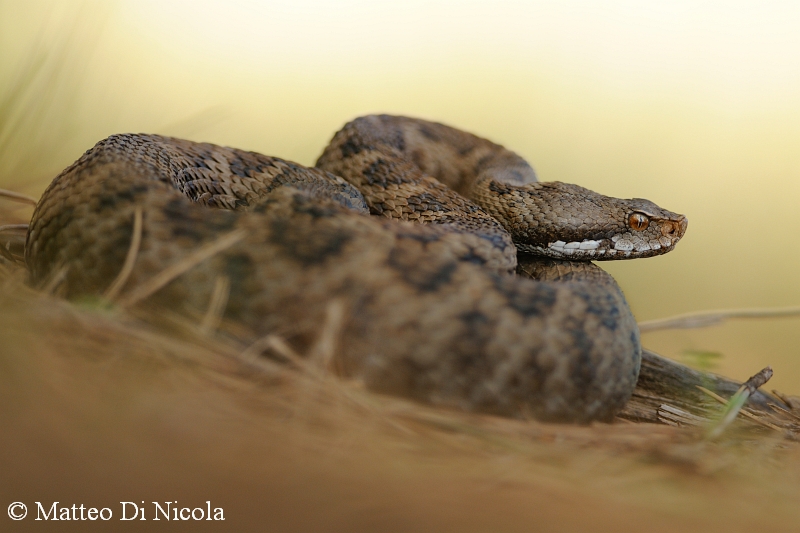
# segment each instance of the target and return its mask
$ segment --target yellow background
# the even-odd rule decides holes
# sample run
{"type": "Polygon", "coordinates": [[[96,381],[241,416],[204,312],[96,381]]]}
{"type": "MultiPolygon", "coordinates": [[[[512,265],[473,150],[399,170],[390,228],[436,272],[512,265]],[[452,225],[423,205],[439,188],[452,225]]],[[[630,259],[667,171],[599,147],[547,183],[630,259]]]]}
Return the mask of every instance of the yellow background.
{"type": "MultiPolygon", "coordinates": [[[[134,0],[110,3],[0,0],[0,134],[0,186],[38,196],[53,176],[101,138],[116,132],[157,132],[254,150],[311,165],[333,133],[346,121],[361,114],[384,112],[424,117],[460,127],[502,143],[530,160],[543,180],[574,182],[612,196],[648,198],[689,218],[688,234],[672,254],[643,261],[602,263],[617,277],[640,321],[703,309],[800,305],[798,233],[800,218],[800,6],[797,2],[595,1],[425,1],[381,2],[362,0],[202,1],[134,0]]],[[[644,335],[645,346],[680,360],[685,350],[722,352],[716,371],[742,380],[769,363],[777,373],[768,387],[800,394],[800,318],[732,323],[712,329],[673,331],[644,335]]]]}

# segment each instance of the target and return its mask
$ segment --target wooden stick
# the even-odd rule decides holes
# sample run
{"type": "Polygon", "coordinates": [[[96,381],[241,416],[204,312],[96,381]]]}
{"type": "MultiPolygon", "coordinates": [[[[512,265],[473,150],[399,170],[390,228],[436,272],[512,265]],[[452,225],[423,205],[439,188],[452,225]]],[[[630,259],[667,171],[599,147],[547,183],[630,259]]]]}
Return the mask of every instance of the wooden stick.
{"type": "MultiPolygon", "coordinates": [[[[658,410],[664,403],[699,416],[710,418],[718,415],[714,400],[696,387],[700,386],[723,397],[730,397],[739,389],[742,383],[710,373],[695,370],[645,349],[642,356],[642,362],[638,382],[631,399],[619,415],[622,418],[637,422],[660,423],[658,410]]],[[[775,412],[768,404],[774,404],[790,411],[789,406],[782,399],[760,390],[756,390],[749,397],[747,406],[753,409],[769,413],[775,412]]]]}

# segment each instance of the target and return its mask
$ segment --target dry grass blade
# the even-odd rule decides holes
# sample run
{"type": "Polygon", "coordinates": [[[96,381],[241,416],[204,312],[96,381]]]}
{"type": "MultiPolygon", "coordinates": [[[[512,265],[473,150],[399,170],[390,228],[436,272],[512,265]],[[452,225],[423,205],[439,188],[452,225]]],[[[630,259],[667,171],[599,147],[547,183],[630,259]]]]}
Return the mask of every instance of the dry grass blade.
{"type": "MultiPolygon", "coordinates": [[[[280,336],[269,334],[257,340],[241,353],[240,358],[247,363],[257,362],[261,353],[265,350],[270,350],[318,384],[332,386],[330,390],[360,409],[392,427],[406,434],[416,434],[413,430],[395,420],[386,412],[367,401],[363,395],[349,384],[332,376],[310,356],[304,357],[299,354],[292,348],[280,336]]],[[[334,339],[338,337],[341,320],[343,313],[343,307],[334,300],[329,306],[326,322],[322,329],[328,329],[327,335],[331,335],[334,339]]],[[[322,339],[316,343],[315,347],[331,342],[322,339]]],[[[320,336],[326,336],[325,331],[320,336]]]]}
{"type": "Polygon", "coordinates": [[[207,335],[215,331],[218,327],[222,319],[228,301],[230,290],[230,280],[227,276],[221,275],[216,278],[210,299],[208,308],[201,323],[200,328],[203,334],[207,335]]]}
{"type": "Polygon", "coordinates": [[[245,349],[239,353],[237,359],[249,366],[253,366],[266,369],[271,373],[285,374],[293,371],[287,365],[276,362],[260,356],[265,349],[271,349],[285,359],[291,362],[298,370],[302,370],[304,362],[300,356],[279,337],[272,335],[268,335],[258,339],[245,349]]]}
{"type": "Polygon", "coordinates": [[[298,370],[314,377],[319,378],[324,378],[324,376],[318,369],[311,365],[279,336],[270,334],[258,339],[254,342],[240,354],[240,359],[248,363],[250,363],[261,360],[260,354],[266,350],[270,350],[288,362],[298,370]]]}
{"type": "Polygon", "coordinates": [[[51,275],[45,283],[41,290],[46,294],[52,295],[65,279],[68,271],[68,266],[65,265],[61,267],[53,270],[51,275]]]}
{"type": "Polygon", "coordinates": [[[130,245],[123,266],[118,275],[106,291],[104,295],[106,299],[113,301],[118,295],[131,273],[140,248],[142,233],[143,215],[141,206],[137,206],[134,215],[133,231],[130,245]]]}
{"type": "MultiPolygon", "coordinates": [[[[745,410],[741,410],[741,414],[756,423],[768,428],[780,431],[782,428],[760,419],[759,417],[745,410]]],[[[728,401],[723,398],[712,391],[701,386],[697,386],[698,389],[716,401],[723,405],[727,405],[728,401]]],[[[774,404],[770,404],[771,408],[773,406],[784,411],[785,410],[774,404]]]]}
{"type": "MultiPolygon", "coordinates": [[[[53,155],[65,141],[79,131],[84,123],[72,110],[77,109],[79,94],[92,60],[93,50],[101,37],[105,19],[113,2],[86,2],[80,9],[57,9],[53,7],[47,10],[54,19],[64,17],[59,27],[42,26],[38,38],[30,39],[27,53],[19,49],[19,67],[15,72],[3,65],[3,75],[0,81],[0,176],[7,185],[16,181],[19,185],[30,184],[33,176],[45,176],[61,169],[53,166],[53,155]]],[[[14,23],[21,5],[11,2],[0,2],[0,12],[9,9],[9,13],[0,14],[0,19],[14,25],[23,24],[24,16],[14,23]]]]}
{"type": "Polygon", "coordinates": [[[19,193],[12,191],[4,189],[0,189],[0,197],[4,197],[9,199],[13,201],[17,201],[23,203],[29,204],[33,206],[36,206],[38,202],[35,198],[19,193]]]}
{"type": "Polygon", "coordinates": [[[0,154],[5,155],[5,148],[15,132],[19,132],[19,125],[29,119],[28,115],[18,112],[17,107],[31,92],[37,77],[44,68],[46,57],[43,53],[38,55],[27,62],[23,71],[11,86],[6,96],[0,96],[0,122],[2,126],[0,130],[0,154]]]}
{"type": "Polygon", "coordinates": [[[800,417],[791,411],[784,408],[776,404],[770,403],[769,407],[775,411],[780,413],[790,418],[795,422],[800,422],[800,417]]]}
{"type": "Polygon", "coordinates": [[[262,352],[267,348],[269,340],[271,336],[267,335],[258,339],[251,344],[238,355],[240,359],[248,363],[259,360],[262,352]]]}
{"type": "Polygon", "coordinates": [[[308,360],[299,354],[287,344],[285,340],[276,335],[270,334],[256,341],[241,354],[242,359],[249,361],[257,358],[263,350],[270,350],[287,361],[298,370],[318,379],[326,379],[325,374],[316,365],[310,364],[308,360]]]}
{"type": "Polygon", "coordinates": [[[28,224],[8,224],[0,226],[0,255],[14,263],[19,264],[25,264],[24,260],[25,244],[27,236],[28,224]]]}
{"type": "Polygon", "coordinates": [[[711,425],[706,432],[706,438],[712,440],[719,437],[724,431],[735,419],[740,412],[745,413],[742,408],[752,394],[772,377],[773,373],[772,369],[768,366],[761,370],[746,381],[735,393],[726,404],[720,419],[711,425]]]}
{"type": "Polygon", "coordinates": [[[647,332],[668,329],[687,329],[707,327],[720,324],[729,319],[756,319],[800,316],[800,306],[790,306],[792,307],[756,309],[741,309],[706,311],[686,314],[660,319],[641,322],[638,324],[641,332],[647,332]]]}
{"type": "Polygon", "coordinates": [[[340,300],[336,299],[328,303],[324,325],[317,340],[308,352],[308,357],[303,357],[291,348],[281,337],[271,334],[265,336],[257,340],[241,353],[240,357],[246,361],[256,360],[264,350],[271,350],[300,370],[308,372],[316,377],[324,378],[335,355],[343,324],[344,314],[344,305],[340,300]]]}
{"type": "Polygon", "coordinates": [[[200,263],[210,258],[240,241],[245,237],[246,232],[242,230],[236,230],[224,235],[213,242],[205,245],[187,256],[182,260],[168,267],[131,291],[119,300],[119,305],[123,307],[131,306],[150,296],[176,278],[200,263]]]}
{"type": "Polygon", "coordinates": [[[269,335],[264,338],[264,343],[263,348],[270,349],[288,361],[297,368],[315,375],[319,374],[312,368],[311,368],[305,360],[285,342],[282,338],[275,335],[269,335]]]}
{"type": "Polygon", "coordinates": [[[772,394],[786,405],[791,410],[796,411],[800,405],[800,398],[795,396],[791,396],[784,394],[777,390],[773,389],[772,394]]]}
{"type": "Polygon", "coordinates": [[[329,370],[334,357],[341,334],[344,318],[344,303],[340,300],[336,299],[329,302],[326,308],[326,316],[320,336],[310,351],[310,358],[323,372],[329,370]]]}
{"type": "Polygon", "coordinates": [[[27,232],[29,225],[27,224],[9,224],[0,226],[0,232],[11,232],[15,233],[20,232],[27,232]]]}
{"type": "Polygon", "coordinates": [[[706,433],[706,439],[711,440],[718,438],[730,425],[735,419],[750,396],[750,392],[746,387],[742,386],[731,398],[725,405],[721,417],[710,425],[706,433]]]}

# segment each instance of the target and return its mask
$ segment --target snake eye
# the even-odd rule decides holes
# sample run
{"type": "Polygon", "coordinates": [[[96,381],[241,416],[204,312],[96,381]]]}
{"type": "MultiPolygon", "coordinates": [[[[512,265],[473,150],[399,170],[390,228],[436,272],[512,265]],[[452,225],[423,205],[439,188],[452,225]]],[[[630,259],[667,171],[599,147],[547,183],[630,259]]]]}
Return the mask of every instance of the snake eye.
{"type": "Polygon", "coordinates": [[[630,215],[628,221],[630,227],[634,230],[638,231],[642,231],[648,227],[649,223],[649,218],[645,215],[639,212],[635,212],[630,215]]]}

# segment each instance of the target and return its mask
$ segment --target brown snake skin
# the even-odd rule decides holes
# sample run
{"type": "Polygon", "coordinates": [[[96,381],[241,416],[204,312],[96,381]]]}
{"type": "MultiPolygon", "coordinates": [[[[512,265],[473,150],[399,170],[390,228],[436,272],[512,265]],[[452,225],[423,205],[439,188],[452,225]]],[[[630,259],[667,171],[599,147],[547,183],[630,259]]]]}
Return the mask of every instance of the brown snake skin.
{"type": "Polygon", "coordinates": [[[519,156],[491,142],[452,128],[416,119],[381,115],[357,118],[338,132],[313,168],[251,152],[153,135],[114,135],[100,142],[54,180],[39,202],[29,227],[25,253],[33,284],[44,284],[59,271],[66,273],[60,290],[69,298],[103,294],[118,275],[131,245],[136,210],[142,213],[141,242],[122,297],[211,242],[231,241],[150,296],[148,301],[194,316],[203,315],[219,278],[230,281],[224,317],[245,327],[247,341],[277,333],[303,354],[318,337],[330,301],[340,302],[345,315],[334,367],[341,375],[362,380],[371,389],[439,404],[511,416],[578,422],[612,419],[630,397],[638,375],[641,352],[637,325],[615,281],[588,260],[645,257],[670,251],[686,230],[686,219],[645,200],[612,199],[574,185],[537,182],[532,168],[519,156]]]}

